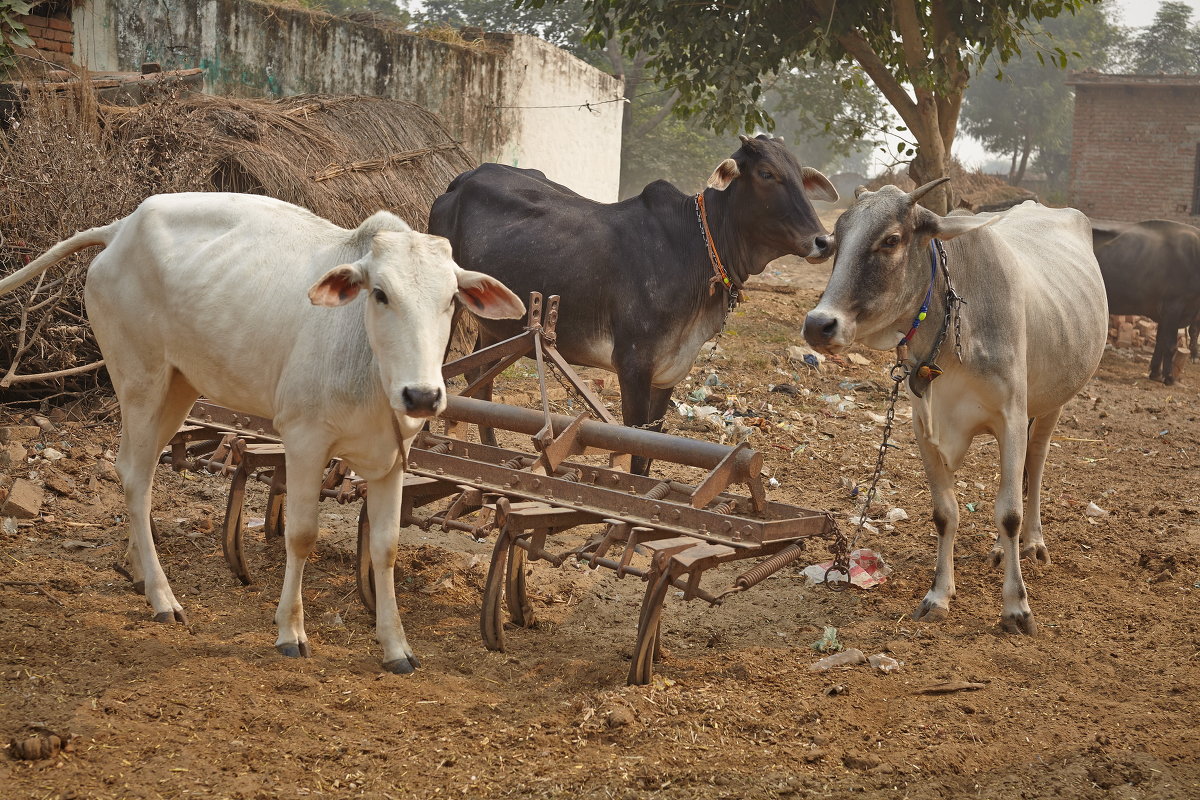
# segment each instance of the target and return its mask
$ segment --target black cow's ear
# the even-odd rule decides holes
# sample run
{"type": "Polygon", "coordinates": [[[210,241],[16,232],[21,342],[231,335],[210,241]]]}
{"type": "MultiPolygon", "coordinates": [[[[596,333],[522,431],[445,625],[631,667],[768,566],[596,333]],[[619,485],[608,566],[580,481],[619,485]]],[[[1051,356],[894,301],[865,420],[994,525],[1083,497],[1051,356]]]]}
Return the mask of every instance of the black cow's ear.
{"type": "Polygon", "coordinates": [[[707,186],[714,189],[723,190],[727,188],[733,180],[740,176],[740,170],[735,160],[731,158],[727,158],[718,165],[708,180],[707,186]]]}
{"type": "Polygon", "coordinates": [[[835,203],[839,198],[837,190],[826,177],[819,171],[809,167],[801,167],[801,176],[804,188],[809,195],[817,199],[835,203]]]}

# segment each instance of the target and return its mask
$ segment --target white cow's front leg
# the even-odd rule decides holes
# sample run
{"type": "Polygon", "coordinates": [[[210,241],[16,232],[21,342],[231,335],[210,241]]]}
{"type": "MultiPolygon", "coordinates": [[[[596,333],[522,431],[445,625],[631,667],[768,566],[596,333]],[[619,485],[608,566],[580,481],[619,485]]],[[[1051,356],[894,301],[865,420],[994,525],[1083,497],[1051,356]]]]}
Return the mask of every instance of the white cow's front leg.
{"type": "Polygon", "coordinates": [[[914,413],[914,426],[917,440],[930,488],[934,521],[938,536],[937,562],[931,588],[913,614],[913,620],[938,621],[945,619],[948,614],[950,600],[956,594],[953,555],[955,538],[959,521],[959,511],[954,491],[953,474],[942,452],[929,441],[927,432],[918,415],[914,413]]]}
{"type": "Polygon", "coordinates": [[[1032,635],[1036,633],[1036,624],[1029,606],[1019,558],[1020,535],[1022,527],[1022,481],[1026,458],[1027,444],[1026,421],[1022,415],[1010,413],[1006,415],[1003,431],[997,436],[1000,452],[1000,484],[996,499],[995,520],[998,530],[998,541],[1004,565],[1001,625],[1006,632],[1032,635]]]}
{"type": "Polygon", "coordinates": [[[319,531],[317,506],[321,481],[328,457],[324,448],[293,443],[285,437],[287,484],[284,533],[286,552],[286,565],[280,600],[275,617],[278,630],[276,649],[287,657],[309,657],[311,653],[304,627],[302,588],[304,565],[315,544],[319,531]]]}
{"type": "Polygon", "coordinates": [[[377,639],[383,649],[383,667],[391,673],[408,674],[421,665],[407,641],[400,617],[396,595],[394,569],[397,555],[404,470],[402,459],[398,459],[395,467],[384,477],[371,481],[367,499],[369,517],[371,521],[369,544],[376,597],[376,617],[377,639]]]}

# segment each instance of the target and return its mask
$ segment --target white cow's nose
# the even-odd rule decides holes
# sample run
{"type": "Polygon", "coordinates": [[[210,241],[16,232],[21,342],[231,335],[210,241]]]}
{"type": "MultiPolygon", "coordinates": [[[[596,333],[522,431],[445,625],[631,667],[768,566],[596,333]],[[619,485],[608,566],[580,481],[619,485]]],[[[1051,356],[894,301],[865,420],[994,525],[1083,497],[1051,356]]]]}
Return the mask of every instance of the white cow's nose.
{"type": "Polygon", "coordinates": [[[407,415],[415,417],[427,417],[436,414],[444,392],[440,387],[418,386],[407,386],[401,391],[407,415]]]}

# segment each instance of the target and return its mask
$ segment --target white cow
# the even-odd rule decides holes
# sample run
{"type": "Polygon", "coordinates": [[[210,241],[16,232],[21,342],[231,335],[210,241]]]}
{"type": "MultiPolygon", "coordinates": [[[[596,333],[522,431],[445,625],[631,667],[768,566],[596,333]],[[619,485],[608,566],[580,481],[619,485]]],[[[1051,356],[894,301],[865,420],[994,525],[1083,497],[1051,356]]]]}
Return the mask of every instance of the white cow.
{"type": "Polygon", "coordinates": [[[939,620],[945,617],[954,594],[953,545],[959,518],[954,476],[975,436],[991,432],[999,443],[1000,481],[994,510],[999,537],[991,556],[993,565],[1004,562],[1002,626],[1007,632],[1036,633],[1018,560],[1021,554],[1049,563],[1040,522],[1040,483],[1052,432],[1064,405],[1093,374],[1101,358],[1107,334],[1107,303],[1086,217],[1074,209],[1050,209],[1029,201],[1004,213],[941,217],[916,204],[921,196],[947,179],[940,179],[907,194],[890,185],[873,193],[859,189],[856,201],[836,223],[836,260],[824,296],[805,320],[805,338],[815,347],[834,353],[856,342],[877,349],[892,349],[909,334],[913,370],[932,360],[945,371],[931,383],[914,380],[913,425],[930,487],[939,544],[934,583],[914,614],[914,619],[939,620]],[[931,353],[943,326],[947,295],[943,270],[934,268],[932,238],[943,239],[954,289],[968,301],[961,311],[961,361],[955,350],[957,331],[951,323],[940,352],[931,353]],[[914,321],[925,299],[929,299],[928,318],[913,332],[914,321]],[[1022,509],[1022,472],[1027,476],[1027,496],[1022,509]]]}
{"type": "Polygon", "coordinates": [[[405,453],[425,420],[445,408],[445,390],[440,368],[456,296],[481,317],[521,317],[523,303],[496,279],[457,267],[446,239],[416,232],[390,212],[379,212],[347,231],[297,206],[263,196],[219,193],[182,193],[149,197],[127,218],[70,237],[0,283],[0,295],[13,290],[77,250],[96,245],[107,246],[88,268],[85,305],[122,409],[123,429],[117,463],[130,512],[130,534],[126,559],[134,580],[142,583],[157,622],[186,621],[159,562],[150,529],[151,486],[159,454],[201,394],[229,407],[272,419],[286,446],[286,570],[276,618],[279,632],[276,648],[287,656],[309,656],[301,594],[303,567],[318,535],[318,489],[329,458],[339,456],[370,483],[371,555],[378,598],[376,621],[385,670],[408,674],[420,663],[406,640],[396,603],[393,572],[397,548],[405,453]]]}

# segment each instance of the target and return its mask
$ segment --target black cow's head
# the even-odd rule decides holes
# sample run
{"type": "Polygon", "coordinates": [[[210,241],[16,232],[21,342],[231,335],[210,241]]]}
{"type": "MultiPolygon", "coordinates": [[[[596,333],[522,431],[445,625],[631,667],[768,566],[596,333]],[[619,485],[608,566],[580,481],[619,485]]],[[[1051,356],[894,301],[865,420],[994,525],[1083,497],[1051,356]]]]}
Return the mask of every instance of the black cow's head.
{"type": "Polygon", "coordinates": [[[826,259],[832,252],[832,244],[810,201],[810,197],[833,202],[838,199],[837,191],[825,176],[817,170],[802,166],[786,148],[782,139],[760,135],[753,139],[743,135],[741,148],[718,165],[707,183],[710,188],[727,191],[732,195],[727,206],[739,230],[748,231],[756,250],[773,253],[772,258],[787,254],[803,256],[814,262],[826,259]]]}
{"type": "Polygon", "coordinates": [[[999,217],[955,216],[942,217],[919,205],[917,200],[949,178],[941,178],[907,193],[889,184],[874,192],[858,188],[855,202],[838,220],[835,227],[836,257],[828,284],[817,306],[805,318],[804,336],[810,345],[826,352],[839,352],[857,341],[878,350],[894,348],[909,328],[931,281],[929,247],[931,238],[951,239],[992,223],[999,217]]]}

